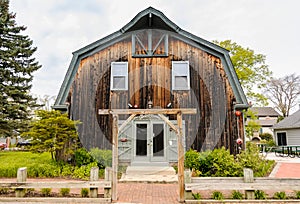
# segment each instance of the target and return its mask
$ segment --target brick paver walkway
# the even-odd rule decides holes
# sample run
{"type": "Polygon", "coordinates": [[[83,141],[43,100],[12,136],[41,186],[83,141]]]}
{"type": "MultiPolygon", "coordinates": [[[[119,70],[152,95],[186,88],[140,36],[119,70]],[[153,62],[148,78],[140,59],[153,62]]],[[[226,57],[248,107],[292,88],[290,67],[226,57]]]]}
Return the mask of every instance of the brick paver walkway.
{"type": "Polygon", "coordinates": [[[132,203],[155,204],[171,204],[178,203],[179,194],[178,193],[178,184],[168,184],[148,183],[119,183],[118,186],[118,202],[121,203],[132,203]]]}
{"type": "Polygon", "coordinates": [[[279,165],[277,169],[277,172],[274,172],[275,177],[280,178],[300,178],[300,163],[279,163],[276,165],[279,165]]]}

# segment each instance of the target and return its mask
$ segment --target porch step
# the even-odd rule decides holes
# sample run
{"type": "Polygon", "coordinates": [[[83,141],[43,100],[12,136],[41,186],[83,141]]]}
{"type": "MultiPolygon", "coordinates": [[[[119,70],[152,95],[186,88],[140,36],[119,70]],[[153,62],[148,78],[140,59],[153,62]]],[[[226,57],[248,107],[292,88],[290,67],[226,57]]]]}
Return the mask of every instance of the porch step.
{"type": "Polygon", "coordinates": [[[126,171],[127,172],[122,175],[122,178],[118,181],[121,182],[138,182],[157,183],[175,183],[179,182],[177,177],[176,172],[173,167],[163,166],[128,166],[126,171]]]}
{"type": "Polygon", "coordinates": [[[176,172],[173,167],[163,166],[128,166],[126,172],[127,175],[176,175],[176,172]]]}

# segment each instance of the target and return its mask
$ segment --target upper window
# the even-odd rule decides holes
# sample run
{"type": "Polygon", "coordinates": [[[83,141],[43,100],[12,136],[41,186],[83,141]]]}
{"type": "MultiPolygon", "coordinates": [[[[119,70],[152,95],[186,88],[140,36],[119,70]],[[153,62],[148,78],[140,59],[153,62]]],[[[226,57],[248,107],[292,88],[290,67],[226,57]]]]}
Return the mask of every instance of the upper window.
{"type": "Polygon", "coordinates": [[[128,90],[128,62],[112,62],[111,65],[111,90],[128,90]]]}
{"type": "Polygon", "coordinates": [[[168,35],[164,32],[158,30],[154,30],[150,29],[148,30],[144,30],[135,32],[132,36],[132,53],[133,57],[147,57],[164,56],[168,56],[168,35]]]}
{"type": "Polygon", "coordinates": [[[189,66],[189,62],[187,61],[172,61],[172,90],[189,90],[190,88],[190,83],[189,66]]]}

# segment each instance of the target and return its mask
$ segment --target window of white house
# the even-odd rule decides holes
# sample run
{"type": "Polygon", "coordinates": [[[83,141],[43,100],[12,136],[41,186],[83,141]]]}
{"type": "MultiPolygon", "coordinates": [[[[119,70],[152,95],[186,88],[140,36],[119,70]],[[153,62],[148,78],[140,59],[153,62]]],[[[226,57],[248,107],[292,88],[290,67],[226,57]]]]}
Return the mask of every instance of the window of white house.
{"type": "Polygon", "coordinates": [[[128,62],[112,62],[111,65],[111,90],[128,90],[128,62]]]}
{"type": "Polygon", "coordinates": [[[189,66],[189,62],[187,61],[172,61],[172,90],[189,90],[190,88],[190,81],[189,66]]]}

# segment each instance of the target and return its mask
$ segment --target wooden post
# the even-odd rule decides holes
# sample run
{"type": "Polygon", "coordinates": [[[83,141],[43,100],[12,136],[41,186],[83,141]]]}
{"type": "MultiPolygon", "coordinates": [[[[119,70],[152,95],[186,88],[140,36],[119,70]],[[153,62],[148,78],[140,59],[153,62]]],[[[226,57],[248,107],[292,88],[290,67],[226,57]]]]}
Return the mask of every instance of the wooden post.
{"type": "MultiPolygon", "coordinates": [[[[90,181],[98,181],[99,179],[99,168],[97,167],[92,167],[90,171],[90,181]]],[[[98,196],[98,188],[92,187],[90,187],[90,198],[97,198],[98,196]]]]}
{"type": "MultiPolygon", "coordinates": [[[[112,173],[112,168],[110,167],[106,167],[105,170],[105,181],[112,181],[112,175],[113,171],[112,173]]],[[[104,188],[104,198],[111,198],[112,196],[112,192],[111,187],[107,188],[104,188]]]]}
{"type": "Polygon", "coordinates": [[[178,145],[178,175],[179,193],[179,202],[184,202],[184,150],[183,143],[184,137],[183,139],[182,124],[182,112],[179,111],[177,114],[178,133],[177,141],[178,145]]]}
{"type": "MultiPolygon", "coordinates": [[[[23,168],[19,168],[17,172],[17,183],[25,183],[27,178],[27,167],[21,167],[23,168]]],[[[25,190],[26,189],[20,188],[16,188],[16,189],[15,193],[16,197],[24,197],[26,193],[25,190]]]]}
{"type": "MultiPolygon", "coordinates": [[[[253,171],[253,170],[248,168],[244,168],[244,182],[247,183],[252,183],[254,182],[253,171]]],[[[245,190],[245,195],[246,199],[250,199],[254,200],[255,198],[254,190],[245,190]]]]}
{"type": "MultiPolygon", "coordinates": [[[[191,177],[192,175],[190,174],[192,174],[190,170],[191,169],[188,169],[184,171],[184,184],[188,183],[192,183],[191,177]]],[[[185,200],[188,200],[193,199],[192,192],[191,190],[186,190],[184,189],[185,194],[184,196],[185,200]]]]}
{"type": "Polygon", "coordinates": [[[113,153],[112,162],[112,168],[113,172],[112,177],[112,200],[115,201],[117,200],[117,183],[118,165],[118,116],[119,115],[115,114],[113,116],[113,123],[112,128],[113,126],[112,135],[112,155],[113,153]]]}

